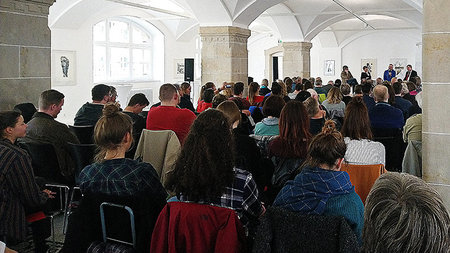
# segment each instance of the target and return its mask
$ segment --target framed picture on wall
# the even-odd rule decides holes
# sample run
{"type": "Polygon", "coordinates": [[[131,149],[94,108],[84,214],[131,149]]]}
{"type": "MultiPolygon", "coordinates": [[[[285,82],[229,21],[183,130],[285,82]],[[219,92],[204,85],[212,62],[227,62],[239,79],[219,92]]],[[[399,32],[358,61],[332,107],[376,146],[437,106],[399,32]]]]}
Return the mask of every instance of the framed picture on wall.
{"type": "Polygon", "coordinates": [[[333,60],[325,60],[324,69],[324,76],[334,76],[335,72],[335,61],[333,60]]]}
{"type": "Polygon", "coordinates": [[[376,79],[377,77],[377,60],[375,59],[361,59],[361,65],[360,72],[364,71],[362,70],[364,66],[367,66],[369,70],[368,70],[371,75],[372,79],[376,79]]]}
{"type": "Polygon", "coordinates": [[[396,76],[399,76],[400,73],[406,69],[407,61],[407,59],[405,58],[391,58],[390,61],[391,65],[392,63],[394,67],[394,69],[396,72],[396,76]]]}
{"type": "Polygon", "coordinates": [[[59,86],[76,85],[76,51],[53,50],[52,53],[52,85],[59,86]]]}
{"type": "Polygon", "coordinates": [[[175,59],[174,62],[174,79],[184,79],[184,74],[185,70],[184,59],[175,59]]]}

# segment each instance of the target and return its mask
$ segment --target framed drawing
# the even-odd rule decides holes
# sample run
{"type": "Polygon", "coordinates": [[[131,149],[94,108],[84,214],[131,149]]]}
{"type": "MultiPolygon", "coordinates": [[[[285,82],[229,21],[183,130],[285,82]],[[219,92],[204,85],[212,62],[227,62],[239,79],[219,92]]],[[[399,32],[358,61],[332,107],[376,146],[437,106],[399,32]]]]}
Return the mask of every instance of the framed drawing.
{"type": "Polygon", "coordinates": [[[406,58],[391,58],[390,61],[391,65],[392,63],[394,67],[394,69],[396,72],[396,76],[398,76],[405,68],[406,70],[407,60],[406,58]]]}
{"type": "Polygon", "coordinates": [[[335,61],[333,60],[325,60],[324,69],[324,76],[334,76],[335,72],[335,61]]]}
{"type": "Polygon", "coordinates": [[[175,59],[174,62],[174,78],[177,79],[184,79],[185,66],[184,65],[184,59],[175,59]]]}
{"type": "Polygon", "coordinates": [[[371,75],[372,79],[376,79],[377,77],[377,59],[361,59],[361,65],[360,72],[362,72],[363,67],[366,66],[367,66],[369,70],[368,70],[371,75]]]}
{"type": "Polygon", "coordinates": [[[53,50],[52,53],[52,85],[61,86],[72,85],[76,84],[76,51],[71,51],[53,50]]]}

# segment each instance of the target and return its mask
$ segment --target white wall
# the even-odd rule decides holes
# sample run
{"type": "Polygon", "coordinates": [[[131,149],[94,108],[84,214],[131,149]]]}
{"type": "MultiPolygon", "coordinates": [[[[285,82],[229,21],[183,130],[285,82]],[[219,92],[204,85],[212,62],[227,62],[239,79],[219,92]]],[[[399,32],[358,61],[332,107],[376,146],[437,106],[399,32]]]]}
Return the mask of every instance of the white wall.
{"type": "Polygon", "coordinates": [[[269,79],[269,77],[265,76],[265,55],[264,50],[274,47],[278,46],[278,41],[275,37],[265,36],[267,37],[262,37],[256,40],[251,37],[249,38],[248,47],[248,75],[254,78],[254,80],[260,84],[262,79],[266,78],[269,79]]]}
{"type": "MultiPolygon", "coordinates": [[[[125,9],[118,10],[112,10],[108,9],[102,12],[101,10],[87,19],[77,29],[51,28],[51,44],[52,50],[67,50],[76,52],[76,84],[73,86],[55,86],[53,81],[51,87],[65,94],[65,104],[62,111],[58,117],[59,121],[69,124],[73,123],[74,116],[81,105],[91,100],[91,89],[93,86],[93,68],[92,47],[93,43],[92,34],[92,26],[98,22],[108,17],[112,17],[122,15],[131,15],[135,17],[142,16],[142,12],[131,9],[125,9]]],[[[165,35],[160,43],[162,43],[164,48],[163,52],[155,50],[154,55],[160,55],[159,60],[154,61],[155,80],[143,81],[131,83],[109,83],[115,86],[120,85],[127,84],[139,89],[146,88],[153,88],[153,98],[148,99],[154,103],[158,102],[158,91],[161,84],[169,82],[174,83],[184,81],[181,79],[176,79],[174,59],[194,58],[195,54],[195,42],[194,37],[191,41],[177,42],[172,34],[160,23],[155,23],[155,26],[165,35]]],[[[127,101],[119,95],[123,109],[127,101]]],[[[57,67],[52,65],[52,72],[57,67]]],[[[57,27],[64,26],[58,23],[57,27]]]]}

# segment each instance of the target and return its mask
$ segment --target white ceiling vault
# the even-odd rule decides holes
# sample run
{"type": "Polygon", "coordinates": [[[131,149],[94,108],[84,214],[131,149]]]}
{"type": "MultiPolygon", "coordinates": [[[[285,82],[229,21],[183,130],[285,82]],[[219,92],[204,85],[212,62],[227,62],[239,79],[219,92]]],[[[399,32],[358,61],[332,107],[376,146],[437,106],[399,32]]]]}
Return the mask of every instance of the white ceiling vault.
{"type": "Polygon", "coordinates": [[[376,31],[382,31],[397,30],[406,31],[410,30],[419,35],[422,29],[422,0],[289,0],[285,1],[281,0],[57,0],[50,10],[49,21],[49,27],[77,29],[87,18],[103,10],[137,9],[142,13],[146,13],[140,17],[150,22],[163,24],[176,40],[189,40],[195,35],[199,26],[236,26],[251,29],[253,40],[265,36],[274,36],[282,41],[310,41],[316,37],[321,40],[323,45],[338,46],[348,42],[349,38],[355,38],[376,31]]]}

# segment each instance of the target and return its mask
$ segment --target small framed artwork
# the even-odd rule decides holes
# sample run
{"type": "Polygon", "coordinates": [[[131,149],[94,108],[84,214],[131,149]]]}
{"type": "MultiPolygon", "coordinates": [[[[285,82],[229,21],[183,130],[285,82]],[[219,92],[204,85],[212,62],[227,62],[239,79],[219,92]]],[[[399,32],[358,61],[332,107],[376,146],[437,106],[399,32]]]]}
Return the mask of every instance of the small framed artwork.
{"type": "Polygon", "coordinates": [[[184,59],[175,59],[174,62],[174,78],[177,79],[183,79],[184,77],[185,68],[184,63],[184,59]]]}
{"type": "Polygon", "coordinates": [[[377,59],[361,59],[361,67],[360,71],[362,72],[363,70],[361,69],[365,66],[368,67],[368,70],[372,77],[372,79],[376,79],[377,71],[377,59]]]}
{"type": "Polygon", "coordinates": [[[335,74],[335,61],[333,60],[325,60],[324,69],[324,75],[327,76],[334,76],[335,74]]]}
{"type": "Polygon", "coordinates": [[[72,51],[54,50],[52,53],[52,85],[60,86],[75,85],[76,83],[76,52],[72,51]]]}

